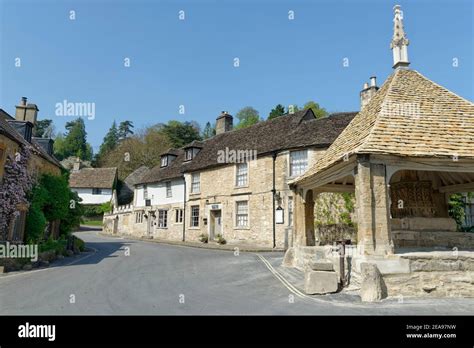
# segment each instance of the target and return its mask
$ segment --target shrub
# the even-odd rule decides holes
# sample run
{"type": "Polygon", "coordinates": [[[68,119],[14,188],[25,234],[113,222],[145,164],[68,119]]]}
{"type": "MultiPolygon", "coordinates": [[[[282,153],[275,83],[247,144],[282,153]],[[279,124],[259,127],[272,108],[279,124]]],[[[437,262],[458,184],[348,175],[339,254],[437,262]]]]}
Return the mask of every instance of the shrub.
{"type": "Polygon", "coordinates": [[[83,215],[86,217],[94,217],[99,216],[102,214],[103,214],[102,206],[98,205],[83,205],[83,215]]]}
{"type": "Polygon", "coordinates": [[[85,242],[79,238],[75,237],[74,240],[74,249],[76,249],[82,252],[85,250],[85,242]]]}
{"type": "Polygon", "coordinates": [[[67,241],[64,239],[52,240],[54,239],[50,238],[45,241],[44,241],[39,244],[39,252],[53,251],[58,255],[64,255],[66,252],[67,241]]]}
{"type": "Polygon", "coordinates": [[[221,234],[218,234],[216,237],[217,243],[222,245],[226,244],[226,240],[223,238],[221,234]]]}
{"type": "Polygon", "coordinates": [[[208,243],[208,235],[206,234],[202,234],[199,236],[199,240],[203,243],[208,243]]]}

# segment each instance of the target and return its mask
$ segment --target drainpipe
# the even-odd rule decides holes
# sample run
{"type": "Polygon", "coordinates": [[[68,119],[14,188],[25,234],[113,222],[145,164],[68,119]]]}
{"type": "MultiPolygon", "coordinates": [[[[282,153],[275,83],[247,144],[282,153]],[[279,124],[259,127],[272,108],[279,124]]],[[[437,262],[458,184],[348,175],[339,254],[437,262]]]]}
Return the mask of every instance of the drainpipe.
{"type": "Polygon", "coordinates": [[[183,177],[184,185],[183,208],[183,218],[182,237],[182,241],[185,242],[185,237],[186,219],[186,182],[184,174],[183,177]]]}
{"type": "Polygon", "coordinates": [[[275,181],[276,181],[275,176],[275,166],[277,154],[277,152],[273,152],[272,159],[273,157],[273,178],[272,195],[272,199],[273,215],[272,213],[273,221],[272,227],[273,229],[273,248],[276,248],[276,215],[275,208],[276,210],[275,203],[275,198],[276,194],[275,181]]]}

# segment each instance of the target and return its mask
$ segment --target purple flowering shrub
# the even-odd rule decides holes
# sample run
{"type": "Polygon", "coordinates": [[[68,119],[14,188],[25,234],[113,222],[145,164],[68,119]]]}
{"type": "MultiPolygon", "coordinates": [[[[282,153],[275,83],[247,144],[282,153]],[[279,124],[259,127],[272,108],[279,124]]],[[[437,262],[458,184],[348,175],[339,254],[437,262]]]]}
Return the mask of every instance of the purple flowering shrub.
{"type": "Polygon", "coordinates": [[[8,155],[5,163],[3,180],[0,184],[0,240],[6,240],[7,236],[8,227],[13,218],[18,214],[17,207],[18,204],[27,203],[27,196],[31,189],[33,184],[33,178],[29,173],[27,167],[28,161],[31,155],[30,149],[25,146],[21,146],[20,151],[13,155],[8,155]]]}

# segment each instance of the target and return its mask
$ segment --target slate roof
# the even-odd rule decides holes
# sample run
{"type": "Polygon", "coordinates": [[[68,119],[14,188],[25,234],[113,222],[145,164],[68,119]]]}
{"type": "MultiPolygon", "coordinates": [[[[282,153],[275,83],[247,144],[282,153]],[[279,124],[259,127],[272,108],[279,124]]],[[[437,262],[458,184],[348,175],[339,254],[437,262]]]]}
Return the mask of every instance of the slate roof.
{"type": "Polygon", "coordinates": [[[158,165],[154,167],[145,174],[136,184],[143,184],[157,182],[161,181],[174,179],[182,176],[182,166],[184,158],[184,150],[180,149],[174,149],[174,153],[178,156],[173,160],[165,168],[158,165]]]}
{"type": "Polygon", "coordinates": [[[346,154],[387,154],[399,156],[452,158],[455,154],[460,158],[474,158],[474,104],[443,87],[433,82],[415,70],[403,69],[397,69],[385,82],[377,93],[338,137],[330,147],[307,173],[298,178],[294,183],[300,183],[331,166],[341,161],[346,154]]]}
{"type": "Polygon", "coordinates": [[[311,146],[325,148],[331,144],[357,113],[355,112],[337,113],[321,119],[315,119],[312,110],[302,110],[293,114],[289,114],[270,120],[258,123],[249,127],[223,133],[203,141],[195,141],[176,151],[179,156],[166,167],[155,166],[143,179],[141,183],[152,183],[179,177],[185,172],[195,171],[223,165],[217,161],[219,150],[257,150],[257,156],[267,155],[275,151],[303,148],[311,146]],[[183,162],[185,149],[192,146],[202,148],[192,161],[183,162]]]}
{"type": "Polygon", "coordinates": [[[32,139],[31,144],[25,140],[22,135],[18,133],[14,127],[7,121],[15,119],[2,109],[0,109],[0,133],[21,145],[25,145],[30,147],[34,153],[42,157],[46,160],[60,168],[62,167],[59,161],[53,156],[48,154],[48,152],[39,144],[37,140],[32,139]]]}
{"type": "Polygon", "coordinates": [[[78,171],[71,171],[69,179],[69,186],[72,188],[105,188],[112,189],[114,185],[116,179],[117,173],[117,168],[113,167],[111,168],[83,168],[78,171]]]}

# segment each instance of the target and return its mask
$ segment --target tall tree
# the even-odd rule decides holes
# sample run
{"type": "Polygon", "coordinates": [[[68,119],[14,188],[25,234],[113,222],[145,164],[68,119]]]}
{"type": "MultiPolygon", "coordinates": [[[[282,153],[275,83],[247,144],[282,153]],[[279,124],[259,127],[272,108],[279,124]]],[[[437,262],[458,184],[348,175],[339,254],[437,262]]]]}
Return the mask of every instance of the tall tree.
{"type": "Polygon", "coordinates": [[[162,133],[167,136],[170,142],[173,147],[178,148],[183,146],[195,140],[202,140],[199,127],[196,123],[190,122],[180,122],[175,120],[172,120],[165,124],[158,125],[162,133]]]}
{"type": "Polygon", "coordinates": [[[323,108],[321,108],[319,104],[313,101],[309,101],[304,105],[304,109],[306,110],[311,108],[316,118],[322,118],[327,116],[328,114],[328,112],[323,108]]]}
{"type": "Polygon", "coordinates": [[[43,137],[47,138],[52,137],[54,129],[53,125],[52,120],[48,119],[43,119],[45,120],[39,120],[37,121],[33,132],[33,136],[38,137],[43,137]]]}
{"type": "Polygon", "coordinates": [[[122,140],[128,137],[128,135],[133,135],[134,133],[132,129],[134,128],[133,122],[128,120],[120,122],[118,129],[118,139],[122,140]]]}
{"type": "Polygon", "coordinates": [[[54,147],[56,156],[59,160],[72,156],[80,157],[83,160],[91,160],[92,153],[90,145],[87,144],[87,135],[84,122],[82,118],[78,118],[65,124],[66,131],[66,135],[58,134],[55,140],[55,145],[54,147]]]}
{"type": "Polygon", "coordinates": [[[105,155],[116,147],[119,141],[119,133],[117,128],[116,121],[114,120],[109,130],[105,136],[101,145],[97,156],[99,163],[101,158],[104,158],[105,155]]]}
{"type": "Polygon", "coordinates": [[[215,125],[214,125],[209,122],[207,122],[204,129],[202,133],[202,137],[203,139],[207,139],[210,138],[216,134],[216,132],[215,125]]]}
{"type": "Polygon", "coordinates": [[[277,104],[271,111],[268,117],[268,120],[281,116],[285,114],[285,109],[283,105],[279,104],[277,104]]]}
{"type": "Polygon", "coordinates": [[[259,122],[260,121],[259,112],[251,106],[248,106],[243,108],[237,112],[236,116],[239,121],[235,129],[239,129],[247,127],[255,124],[259,122]]]}

